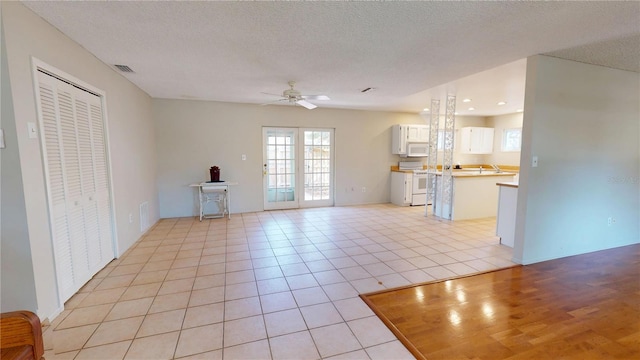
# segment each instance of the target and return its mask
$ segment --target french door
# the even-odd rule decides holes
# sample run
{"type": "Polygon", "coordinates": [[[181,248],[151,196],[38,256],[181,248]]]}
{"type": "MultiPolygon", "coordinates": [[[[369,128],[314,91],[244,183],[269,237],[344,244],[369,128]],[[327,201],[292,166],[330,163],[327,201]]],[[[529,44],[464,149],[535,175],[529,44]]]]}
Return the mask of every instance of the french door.
{"type": "Polygon", "coordinates": [[[321,206],[332,206],[334,202],[333,170],[334,166],[334,129],[284,128],[263,127],[263,160],[264,209],[269,210],[321,206]]]}

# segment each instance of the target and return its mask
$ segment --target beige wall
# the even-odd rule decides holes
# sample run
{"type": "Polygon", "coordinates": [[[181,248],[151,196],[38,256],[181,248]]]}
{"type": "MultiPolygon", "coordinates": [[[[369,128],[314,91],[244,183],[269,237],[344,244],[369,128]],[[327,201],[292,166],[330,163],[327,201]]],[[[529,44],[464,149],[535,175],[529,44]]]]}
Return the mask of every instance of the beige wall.
{"type": "Polygon", "coordinates": [[[4,33],[0,24],[0,55],[1,59],[0,78],[1,85],[0,90],[0,126],[4,131],[6,147],[0,150],[0,284],[0,310],[4,312],[19,309],[37,309],[36,297],[33,268],[29,243],[23,185],[19,155],[17,144],[17,135],[9,80],[8,76],[1,76],[8,73],[4,33]],[[14,276],[21,273],[20,277],[14,276]],[[29,279],[26,283],[23,279],[29,279]]]}
{"type": "MultiPolygon", "coordinates": [[[[157,192],[155,187],[156,173],[156,158],[150,97],[96,58],[79,45],[68,38],[18,2],[1,2],[8,71],[11,90],[21,174],[11,174],[7,176],[22,176],[28,233],[34,276],[31,286],[35,285],[37,300],[37,311],[41,317],[46,318],[59,311],[62,305],[58,303],[44,179],[40,139],[28,139],[27,134],[27,122],[37,122],[32,66],[32,57],[36,58],[106,92],[108,126],[117,229],[117,239],[120,254],[130,247],[141,235],[138,222],[138,204],[148,200],[151,209],[150,220],[153,224],[158,218],[157,192]],[[129,213],[134,215],[134,224],[128,221],[129,213]]],[[[7,205],[3,199],[3,209],[7,205]]]]}
{"type": "Polygon", "coordinates": [[[501,148],[502,144],[503,133],[505,129],[522,128],[523,117],[523,113],[517,113],[513,114],[508,114],[499,116],[487,117],[485,126],[494,128],[494,153],[485,157],[485,164],[493,164],[519,166],[520,164],[520,151],[512,152],[503,152],[501,148]]]}
{"type": "MultiPolygon", "coordinates": [[[[522,127],[522,114],[508,114],[494,117],[470,116],[456,116],[455,123],[455,132],[454,145],[453,164],[470,165],[486,164],[507,165],[519,166],[520,152],[501,152],[502,131],[507,128],[517,128],[522,127]],[[493,154],[486,154],[482,155],[474,154],[465,154],[460,152],[460,129],[464,127],[489,127],[494,128],[494,147],[493,154]]],[[[442,151],[438,151],[438,164],[442,164],[443,156],[442,151]]],[[[440,120],[440,129],[444,128],[444,119],[440,120]]]]}
{"type": "Polygon", "coordinates": [[[312,110],[291,106],[267,106],[199,101],[175,100],[153,100],[153,114],[156,125],[156,142],[158,146],[158,184],[161,217],[191,216],[197,214],[197,203],[194,190],[189,184],[208,180],[210,167],[217,164],[221,169],[221,178],[239,182],[238,186],[232,188],[232,212],[263,211],[262,172],[262,126],[289,127],[318,127],[335,129],[335,205],[345,205],[388,202],[390,187],[390,165],[396,165],[400,157],[391,154],[391,126],[400,123],[425,124],[425,120],[416,114],[331,109],[319,108],[312,110]],[[241,161],[242,153],[247,155],[247,161],[241,161]],[[366,193],[361,191],[362,187],[366,187],[366,193]]]}
{"type": "Polygon", "coordinates": [[[640,241],[639,219],[640,215],[640,101],[640,74],[542,56],[528,58],[524,119],[522,157],[518,201],[514,258],[524,264],[636,243],[640,241]],[[532,156],[538,156],[539,165],[533,169],[530,165],[532,156]],[[617,220],[611,227],[607,225],[608,216],[617,220]]]}

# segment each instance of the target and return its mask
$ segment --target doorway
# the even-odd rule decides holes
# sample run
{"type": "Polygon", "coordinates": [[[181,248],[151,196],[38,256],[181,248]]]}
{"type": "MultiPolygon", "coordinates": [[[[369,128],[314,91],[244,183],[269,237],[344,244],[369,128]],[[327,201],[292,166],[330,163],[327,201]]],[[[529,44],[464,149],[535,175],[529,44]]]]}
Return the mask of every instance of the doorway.
{"type": "Polygon", "coordinates": [[[308,128],[285,128],[263,127],[263,166],[264,210],[288,209],[302,207],[332,206],[334,202],[334,129],[308,128]]]}

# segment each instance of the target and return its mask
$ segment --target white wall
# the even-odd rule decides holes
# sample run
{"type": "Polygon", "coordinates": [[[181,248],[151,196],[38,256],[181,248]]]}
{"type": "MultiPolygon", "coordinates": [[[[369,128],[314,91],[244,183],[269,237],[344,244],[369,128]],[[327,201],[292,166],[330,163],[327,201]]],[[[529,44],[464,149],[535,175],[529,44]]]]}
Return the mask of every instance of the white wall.
{"type": "Polygon", "coordinates": [[[502,152],[502,143],[503,133],[505,129],[522,128],[523,120],[523,113],[516,113],[497,116],[487,117],[485,126],[494,128],[494,154],[486,155],[484,164],[493,164],[519,166],[520,164],[520,151],[510,152],[502,152]]]}
{"type": "Polygon", "coordinates": [[[335,205],[345,205],[389,202],[390,184],[390,165],[396,165],[400,157],[391,154],[391,126],[400,123],[425,124],[424,120],[418,114],[394,113],[317,108],[312,110],[286,105],[268,106],[200,101],[174,100],[153,100],[153,115],[156,127],[156,141],[158,148],[158,184],[161,218],[191,216],[197,214],[197,203],[194,190],[189,184],[209,180],[208,169],[215,164],[221,168],[221,178],[239,182],[238,186],[232,188],[232,212],[263,211],[262,175],[262,126],[291,127],[312,127],[335,128],[335,153],[336,183],[335,205]],[[247,155],[247,161],[240,160],[242,153],[247,155]],[[362,194],[361,187],[366,187],[367,191],[362,194]]]}
{"type": "Polygon", "coordinates": [[[514,259],[525,264],[636,243],[640,242],[640,188],[638,175],[640,171],[640,74],[542,56],[528,58],[522,154],[514,252],[514,259]],[[539,157],[539,167],[530,168],[532,155],[539,157]],[[607,217],[616,218],[614,226],[607,225],[607,217]]]}
{"type": "Polygon", "coordinates": [[[27,122],[37,122],[32,67],[32,56],[106,92],[108,128],[111,150],[110,154],[112,169],[119,252],[123,252],[141,236],[138,221],[138,204],[143,201],[149,201],[151,211],[150,222],[154,223],[158,218],[157,192],[155,187],[156,171],[156,160],[150,97],[96,58],[79,45],[68,38],[18,2],[2,2],[2,16],[5,35],[8,69],[17,133],[17,143],[20,156],[21,174],[24,185],[24,197],[37,300],[38,314],[44,318],[60,310],[54,276],[54,267],[42,162],[39,139],[28,139],[27,134],[27,122]],[[129,225],[129,212],[134,215],[135,221],[129,225]]]}
{"type": "Polygon", "coordinates": [[[0,76],[1,88],[0,128],[4,129],[6,147],[0,150],[0,283],[0,311],[4,312],[19,309],[37,309],[33,268],[29,243],[23,185],[17,142],[17,135],[9,80],[8,76],[1,76],[8,73],[4,34],[0,25],[0,40],[1,61],[0,76]],[[20,273],[20,277],[14,276],[20,273]]]}

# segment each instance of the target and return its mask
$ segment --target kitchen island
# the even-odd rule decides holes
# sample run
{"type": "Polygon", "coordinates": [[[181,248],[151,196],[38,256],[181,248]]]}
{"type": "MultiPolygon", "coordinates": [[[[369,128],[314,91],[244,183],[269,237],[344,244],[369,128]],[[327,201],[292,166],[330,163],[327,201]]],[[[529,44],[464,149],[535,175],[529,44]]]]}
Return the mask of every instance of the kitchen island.
{"type": "Polygon", "coordinates": [[[498,189],[495,182],[512,182],[517,174],[512,172],[478,171],[462,171],[453,171],[453,199],[451,206],[443,201],[442,182],[442,172],[436,172],[436,185],[434,215],[453,220],[460,220],[493,217],[497,215],[498,205],[498,189]]]}

